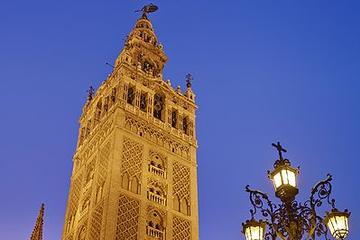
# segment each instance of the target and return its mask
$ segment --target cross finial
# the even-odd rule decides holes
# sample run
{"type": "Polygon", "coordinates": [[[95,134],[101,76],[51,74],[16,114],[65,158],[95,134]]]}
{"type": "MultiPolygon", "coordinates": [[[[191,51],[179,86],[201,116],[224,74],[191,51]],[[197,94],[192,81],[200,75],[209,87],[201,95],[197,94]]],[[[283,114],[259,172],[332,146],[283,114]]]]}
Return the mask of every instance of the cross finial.
{"type": "Polygon", "coordinates": [[[282,147],[280,143],[281,142],[277,142],[277,144],[273,143],[272,142],[272,146],[276,148],[278,152],[279,156],[279,160],[282,161],[283,159],[282,152],[287,152],[287,150],[282,147]]]}
{"type": "Polygon", "coordinates": [[[186,80],[186,84],[187,88],[191,88],[193,79],[193,76],[189,73],[188,73],[185,78],[186,80]]]}

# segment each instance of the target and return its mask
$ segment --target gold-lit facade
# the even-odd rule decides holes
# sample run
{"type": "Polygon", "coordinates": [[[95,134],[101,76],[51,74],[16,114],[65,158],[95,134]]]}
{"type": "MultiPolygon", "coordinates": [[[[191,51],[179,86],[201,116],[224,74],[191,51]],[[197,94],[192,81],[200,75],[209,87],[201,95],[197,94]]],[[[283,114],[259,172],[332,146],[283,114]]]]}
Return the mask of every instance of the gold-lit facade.
{"type": "Polygon", "coordinates": [[[185,91],[172,87],[170,81],[163,80],[163,69],[167,59],[163,47],[158,40],[148,16],[144,13],[137,21],[116,61],[112,72],[95,92],[90,91],[80,119],[80,127],[77,147],[73,160],[73,169],[62,236],[62,240],[114,239],[119,240],[146,239],[181,240],[198,240],[197,162],[196,157],[197,143],[195,129],[195,95],[192,90],[190,75],[185,91]]]}

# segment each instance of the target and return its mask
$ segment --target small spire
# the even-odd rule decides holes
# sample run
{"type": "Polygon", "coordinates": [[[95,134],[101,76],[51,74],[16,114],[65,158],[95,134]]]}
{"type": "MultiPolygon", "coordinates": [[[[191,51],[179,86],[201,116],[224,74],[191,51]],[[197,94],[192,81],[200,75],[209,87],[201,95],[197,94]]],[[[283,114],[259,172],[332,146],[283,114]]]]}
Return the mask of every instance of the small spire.
{"type": "Polygon", "coordinates": [[[87,99],[89,101],[91,101],[93,99],[95,91],[93,87],[91,85],[87,91],[88,94],[87,99]]]}
{"type": "Polygon", "coordinates": [[[43,238],[43,234],[44,212],[44,203],[42,203],[39,212],[34,228],[32,232],[32,234],[30,240],[42,240],[43,238]]]}
{"type": "Polygon", "coordinates": [[[188,73],[185,78],[186,80],[186,84],[187,88],[191,88],[192,86],[193,76],[189,73],[188,73]]]}

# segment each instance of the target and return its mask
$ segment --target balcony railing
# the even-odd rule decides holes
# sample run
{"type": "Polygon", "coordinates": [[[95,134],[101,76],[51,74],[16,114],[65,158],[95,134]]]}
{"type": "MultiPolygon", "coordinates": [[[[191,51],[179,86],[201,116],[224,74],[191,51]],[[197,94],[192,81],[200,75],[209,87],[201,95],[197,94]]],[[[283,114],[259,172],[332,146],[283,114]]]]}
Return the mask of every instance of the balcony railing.
{"type": "Polygon", "coordinates": [[[165,170],[162,169],[150,164],[149,167],[149,172],[153,173],[154,174],[163,178],[166,178],[166,174],[165,170]]]}
{"type": "Polygon", "coordinates": [[[148,236],[159,239],[165,239],[164,236],[164,234],[165,236],[164,231],[159,230],[155,228],[148,226],[147,227],[146,231],[148,236]]]}
{"type": "Polygon", "coordinates": [[[166,198],[163,197],[149,191],[148,190],[147,195],[148,200],[155,202],[161,205],[166,206],[166,198]]]}

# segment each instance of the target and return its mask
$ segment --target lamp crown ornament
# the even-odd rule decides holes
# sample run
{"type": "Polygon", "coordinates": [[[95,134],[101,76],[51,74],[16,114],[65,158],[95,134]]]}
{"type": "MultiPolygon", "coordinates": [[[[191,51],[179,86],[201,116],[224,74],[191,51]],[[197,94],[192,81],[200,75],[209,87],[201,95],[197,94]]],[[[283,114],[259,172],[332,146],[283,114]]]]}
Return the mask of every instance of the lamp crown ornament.
{"type": "Polygon", "coordinates": [[[289,160],[285,158],[283,158],[283,153],[287,153],[287,150],[284,148],[283,147],[280,143],[281,142],[277,142],[277,144],[273,143],[272,144],[273,147],[277,149],[279,157],[279,159],[275,161],[274,165],[274,169],[275,168],[280,165],[289,165],[291,164],[289,160]]]}
{"type": "Polygon", "coordinates": [[[330,198],[332,187],[331,183],[332,177],[329,173],[324,180],[317,183],[311,190],[309,199],[302,203],[294,200],[298,192],[297,177],[300,169],[292,167],[289,160],[283,157],[283,153],[288,151],[278,142],[271,145],[277,149],[279,155],[279,159],[275,161],[273,171],[268,171],[269,177],[273,183],[276,197],[280,198],[281,204],[274,204],[266,194],[260,191],[252,189],[247,185],[245,189],[249,194],[249,197],[252,208],[250,211],[251,219],[242,224],[244,234],[247,240],[275,240],[278,238],[282,240],[300,240],[304,238],[308,240],[315,240],[315,237],[324,236],[326,240],[329,240],[329,232],[336,240],[342,240],[346,238],[349,232],[349,221],[350,213],[347,209],[342,212],[335,208],[335,200],[330,198]],[[328,203],[331,208],[331,212],[325,212],[325,217],[322,217],[318,212],[323,203],[328,203]],[[266,219],[255,220],[256,214],[266,219]],[[269,230],[266,232],[266,225],[269,230]]]}

